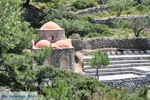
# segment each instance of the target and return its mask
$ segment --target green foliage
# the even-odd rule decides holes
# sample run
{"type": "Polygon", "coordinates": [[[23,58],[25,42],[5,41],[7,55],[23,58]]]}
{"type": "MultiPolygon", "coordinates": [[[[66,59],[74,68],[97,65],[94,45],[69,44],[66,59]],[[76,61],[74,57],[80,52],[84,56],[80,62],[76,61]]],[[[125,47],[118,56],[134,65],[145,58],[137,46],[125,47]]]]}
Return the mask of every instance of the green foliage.
{"type": "Polygon", "coordinates": [[[57,79],[56,81],[55,79],[55,88],[51,87],[45,87],[42,89],[45,94],[46,94],[46,98],[49,99],[47,98],[52,98],[56,100],[70,100],[68,99],[67,98],[67,94],[71,93],[71,91],[68,87],[66,81],[62,80],[58,78],[57,79]]]}
{"type": "Polygon", "coordinates": [[[107,53],[100,51],[96,52],[95,52],[92,57],[92,59],[87,62],[91,65],[91,66],[96,68],[100,68],[109,64],[109,59],[107,53]]]}
{"type": "Polygon", "coordinates": [[[0,82],[2,84],[0,85],[5,85],[11,87],[11,89],[15,90],[20,89],[25,90],[29,90],[34,88],[33,83],[34,82],[36,78],[35,77],[35,73],[32,68],[33,59],[28,56],[30,55],[26,54],[24,55],[10,54],[7,54],[3,55],[1,62],[2,63],[1,70],[2,70],[1,75],[4,77],[1,77],[1,80],[5,80],[0,82]]]}
{"type": "Polygon", "coordinates": [[[52,49],[53,48],[46,48],[42,49],[37,52],[33,52],[32,55],[32,56],[37,63],[38,65],[42,65],[45,60],[45,58],[51,55],[52,49]]]}
{"type": "Polygon", "coordinates": [[[138,96],[145,99],[145,100],[149,99],[147,97],[148,92],[148,88],[146,87],[139,89],[138,94],[138,96]]]}
{"type": "Polygon", "coordinates": [[[39,70],[37,76],[38,80],[37,80],[40,86],[41,91],[47,96],[53,98],[51,97],[59,96],[57,95],[62,96],[68,98],[67,100],[75,99],[83,97],[87,97],[88,96],[84,94],[88,94],[91,95],[95,92],[99,90],[97,89],[100,87],[105,87],[105,85],[104,85],[96,79],[91,77],[80,76],[80,75],[71,71],[63,69],[54,68],[50,66],[46,66],[40,69],[39,70]],[[47,88],[49,89],[43,88],[42,81],[43,79],[47,79],[47,78],[52,80],[52,86],[48,86],[47,88]]]}
{"type": "Polygon", "coordinates": [[[117,12],[117,16],[120,16],[122,11],[125,9],[126,9],[132,6],[134,2],[133,0],[108,0],[108,5],[111,11],[113,10],[117,12]]]}
{"type": "Polygon", "coordinates": [[[13,54],[11,53],[7,54],[3,54],[1,59],[0,61],[2,65],[0,69],[1,70],[1,74],[0,74],[2,82],[1,80],[0,85],[5,85],[10,87],[14,90],[20,89],[23,90],[35,90],[35,85],[34,83],[36,79],[36,74],[33,68],[33,61],[34,61],[39,64],[42,64],[45,60],[46,57],[50,55],[51,50],[50,48],[47,48],[40,50],[31,54],[27,53],[18,55],[19,54],[13,54]]]}
{"type": "Polygon", "coordinates": [[[105,36],[111,35],[111,33],[108,26],[100,24],[92,24],[91,23],[90,28],[92,31],[90,32],[95,32],[105,36]]]}
{"type": "Polygon", "coordinates": [[[83,9],[97,6],[97,2],[96,2],[93,0],[76,0],[73,4],[73,6],[77,9],[83,9]]]}
{"type": "Polygon", "coordinates": [[[136,9],[140,11],[144,11],[142,10],[145,9],[145,6],[140,4],[136,6],[136,9]]]}
{"type": "Polygon", "coordinates": [[[148,6],[150,5],[150,0],[142,0],[142,4],[148,6]]]}
{"type": "Polygon", "coordinates": [[[55,22],[59,25],[65,29],[66,33],[66,35],[67,37],[73,34],[73,33],[77,33],[81,35],[79,36],[83,36],[92,30],[90,28],[91,24],[87,21],[81,20],[71,20],[63,19],[61,20],[54,20],[54,22],[55,22]]]}
{"type": "Polygon", "coordinates": [[[24,48],[28,48],[31,41],[33,37],[33,29],[31,28],[29,28],[29,24],[22,19],[24,18],[21,18],[21,14],[22,12],[20,7],[21,3],[21,0],[1,0],[0,3],[1,6],[0,7],[1,12],[0,15],[0,43],[1,47],[0,48],[0,52],[10,52],[17,53],[21,52],[24,48]]]}
{"type": "Polygon", "coordinates": [[[130,26],[130,22],[126,21],[128,20],[120,19],[118,20],[117,18],[114,22],[113,20],[113,27],[118,28],[129,28],[130,26]]]}
{"type": "Polygon", "coordinates": [[[92,77],[86,76],[82,76],[78,74],[68,70],[56,68],[50,66],[46,66],[38,70],[37,78],[38,78],[39,87],[40,91],[39,92],[43,94],[47,99],[66,100],[90,100],[88,99],[94,100],[94,98],[98,100],[101,98],[101,100],[147,100],[147,88],[143,88],[138,91],[134,92],[132,92],[128,89],[127,88],[125,89],[117,90],[113,89],[113,90],[100,82],[96,79],[92,77]],[[42,80],[45,79],[50,79],[52,83],[52,85],[44,86],[42,84],[42,80]]]}
{"type": "Polygon", "coordinates": [[[133,31],[136,37],[139,37],[141,33],[142,35],[144,28],[148,27],[149,24],[150,26],[150,21],[149,23],[150,19],[150,18],[146,18],[140,19],[135,18],[133,22],[131,24],[131,28],[133,31]]]}

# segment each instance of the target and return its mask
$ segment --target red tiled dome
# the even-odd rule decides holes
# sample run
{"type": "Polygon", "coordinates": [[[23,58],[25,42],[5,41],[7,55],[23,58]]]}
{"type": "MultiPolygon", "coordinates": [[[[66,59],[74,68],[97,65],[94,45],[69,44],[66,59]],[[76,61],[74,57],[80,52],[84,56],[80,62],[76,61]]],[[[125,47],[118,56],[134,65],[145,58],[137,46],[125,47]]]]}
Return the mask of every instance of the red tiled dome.
{"type": "Polygon", "coordinates": [[[52,46],[51,45],[51,43],[47,40],[41,40],[34,46],[37,48],[44,48],[52,46]]]}
{"type": "Polygon", "coordinates": [[[62,28],[60,26],[53,22],[48,22],[44,24],[40,29],[41,30],[62,30],[62,28]]]}
{"type": "Polygon", "coordinates": [[[66,40],[60,40],[54,43],[57,47],[55,48],[72,48],[72,44],[70,43],[70,39],[69,42],[66,38],[66,40]]]}

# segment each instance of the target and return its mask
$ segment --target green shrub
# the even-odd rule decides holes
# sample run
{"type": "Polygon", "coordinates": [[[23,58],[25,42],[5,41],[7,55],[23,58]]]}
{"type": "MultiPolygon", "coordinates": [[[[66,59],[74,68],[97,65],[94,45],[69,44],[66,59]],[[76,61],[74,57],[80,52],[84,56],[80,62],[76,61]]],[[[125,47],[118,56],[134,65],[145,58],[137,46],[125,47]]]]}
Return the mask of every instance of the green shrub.
{"type": "Polygon", "coordinates": [[[148,6],[150,6],[150,0],[142,0],[142,4],[148,6]]]}
{"type": "Polygon", "coordinates": [[[118,28],[128,28],[132,25],[129,24],[131,23],[126,20],[122,19],[115,19],[117,20],[113,21],[113,27],[118,28]]]}
{"type": "Polygon", "coordinates": [[[140,4],[136,6],[136,9],[139,11],[145,11],[147,8],[143,5],[140,4]]]}
{"type": "Polygon", "coordinates": [[[84,36],[85,35],[89,32],[91,31],[89,26],[91,25],[88,21],[78,20],[69,20],[65,19],[59,20],[58,21],[57,19],[53,21],[55,22],[62,27],[65,28],[66,34],[67,38],[68,37],[74,33],[76,33],[80,35],[80,36],[84,36]]]}
{"type": "Polygon", "coordinates": [[[83,9],[97,6],[97,2],[96,2],[93,0],[76,0],[73,4],[73,6],[77,9],[83,9]]]}
{"type": "Polygon", "coordinates": [[[111,33],[108,26],[100,24],[91,24],[91,27],[90,25],[92,32],[98,33],[105,36],[111,35],[111,33]]]}
{"type": "Polygon", "coordinates": [[[117,12],[117,16],[120,16],[123,10],[129,8],[130,6],[131,8],[134,3],[134,1],[132,0],[108,0],[108,6],[111,11],[113,10],[117,12]]]}
{"type": "Polygon", "coordinates": [[[99,86],[100,87],[104,88],[106,86],[104,85],[96,79],[91,77],[82,76],[78,74],[65,69],[60,69],[49,66],[42,67],[44,68],[39,69],[37,76],[39,85],[41,85],[41,86],[40,88],[41,92],[45,92],[43,93],[47,95],[46,96],[54,97],[60,95],[60,96],[64,96],[68,98],[70,100],[70,99],[73,100],[77,98],[85,98],[88,96],[84,94],[88,94],[91,95],[95,92],[99,90],[99,86]],[[48,86],[46,90],[45,86],[43,86],[41,84],[43,79],[47,79],[47,78],[52,80],[52,86],[48,86]],[[61,91],[65,91],[66,92],[61,92],[61,91]]]}

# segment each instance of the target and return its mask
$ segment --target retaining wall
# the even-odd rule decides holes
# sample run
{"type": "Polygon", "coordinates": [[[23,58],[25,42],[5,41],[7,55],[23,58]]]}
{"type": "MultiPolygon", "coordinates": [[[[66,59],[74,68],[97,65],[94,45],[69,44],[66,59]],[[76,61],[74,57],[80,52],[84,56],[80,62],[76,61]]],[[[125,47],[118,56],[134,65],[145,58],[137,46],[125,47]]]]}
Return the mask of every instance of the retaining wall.
{"type": "Polygon", "coordinates": [[[90,50],[101,48],[113,48],[128,49],[133,49],[146,50],[150,50],[150,38],[141,38],[125,39],[120,39],[104,38],[96,38],[98,39],[84,40],[72,40],[72,44],[76,51],[77,51],[85,49],[92,49],[90,50]]]}
{"type": "Polygon", "coordinates": [[[91,23],[95,23],[109,25],[107,26],[113,27],[114,20],[115,21],[120,20],[121,19],[126,20],[130,22],[134,21],[134,19],[139,19],[150,18],[150,16],[148,15],[144,15],[140,16],[133,16],[129,17],[131,16],[121,17],[115,17],[104,19],[100,19],[91,21],[91,23]]]}
{"type": "Polygon", "coordinates": [[[129,78],[125,79],[115,80],[102,81],[102,83],[104,83],[110,86],[110,87],[114,89],[118,88],[119,89],[128,88],[132,91],[133,91],[140,88],[145,86],[149,86],[150,84],[150,79],[147,77],[139,77],[137,78],[129,78]]]}

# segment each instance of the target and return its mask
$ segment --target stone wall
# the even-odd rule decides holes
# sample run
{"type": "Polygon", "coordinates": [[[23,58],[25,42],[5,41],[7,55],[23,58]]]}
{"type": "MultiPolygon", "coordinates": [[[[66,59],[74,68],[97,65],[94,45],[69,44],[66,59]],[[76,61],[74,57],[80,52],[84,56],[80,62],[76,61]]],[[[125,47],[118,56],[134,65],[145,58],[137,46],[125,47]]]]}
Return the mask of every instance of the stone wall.
{"type": "Polygon", "coordinates": [[[148,15],[145,15],[141,16],[133,16],[129,17],[131,16],[121,17],[114,17],[105,19],[101,19],[90,21],[93,23],[103,24],[107,25],[111,27],[113,27],[113,22],[117,20],[124,19],[122,20],[126,20],[130,22],[131,22],[136,18],[137,19],[150,18],[150,16],[148,15]]]}
{"type": "Polygon", "coordinates": [[[55,49],[52,53],[50,57],[50,61],[51,65],[55,66],[53,67],[65,68],[70,69],[74,71],[75,69],[74,65],[75,59],[75,53],[74,48],[68,48],[64,49],[55,49]]]}
{"type": "Polygon", "coordinates": [[[63,30],[38,30],[37,32],[40,37],[40,40],[45,39],[45,40],[49,40],[51,43],[55,43],[56,41],[66,39],[65,35],[65,31],[63,30]],[[52,39],[52,37],[53,37],[53,38],[52,39]]]}
{"type": "Polygon", "coordinates": [[[92,8],[81,10],[77,12],[74,13],[77,14],[81,15],[86,13],[90,14],[91,13],[102,11],[107,9],[109,7],[94,7],[92,8]]]}
{"type": "Polygon", "coordinates": [[[150,50],[150,39],[148,38],[141,38],[125,39],[120,39],[104,38],[96,38],[98,39],[84,40],[72,40],[72,44],[76,51],[82,50],[85,49],[92,49],[90,50],[101,48],[113,48],[128,49],[135,49],[146,50],[150,50]]]}
{"type": "Polygon", "coordinates": [[[117,80],[113,80],[101,81],[104,83],[108,85],[112,88],[114,89],[118,88],[119,89],[128,88],[132,91],[133,91],[140,88],[145,86],[149,86],[150,84],[150,79],[148,77],[142,76],[143,77],[134,78],[130,78],[117,80]]]}
{"type": "MultiPolygon", "coordinates": [[[[73,71],[75,70],[75,65],[74,67],[75,59],[75,53],[74,48],[67,48],[63,49],[57,49],[53,50],[51,54],[47,57],[43,65],[42,66],[38,66],[35,62],[34,64],[33,67],[34,65],[34,70],[37,70],[38,68],[43,66],[44,65],[51,65],[58,68],[64,68],[69,69],[73,71]]],[[[39,51],[38,50],[38,49],[34,49],[33,52],[39,51]]]]}

